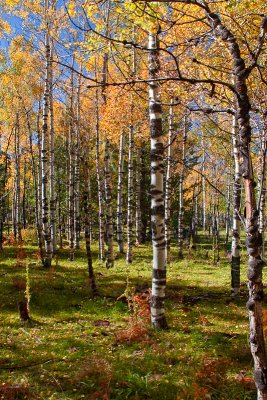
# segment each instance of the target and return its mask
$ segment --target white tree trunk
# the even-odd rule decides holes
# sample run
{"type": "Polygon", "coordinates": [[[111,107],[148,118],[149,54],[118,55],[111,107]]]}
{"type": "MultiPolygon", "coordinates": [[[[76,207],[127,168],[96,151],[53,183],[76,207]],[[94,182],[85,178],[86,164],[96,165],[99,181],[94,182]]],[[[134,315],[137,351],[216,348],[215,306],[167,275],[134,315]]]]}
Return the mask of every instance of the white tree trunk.
{"type": "Polygon", "coordinates": [[[80,211],[79,207],[80,193],[80,116],[81,112],[80,107],[80,95],[81,81],[81,77],[79,76],[77,88],[76,109],[76,132],[75,155],[74,179],[74,245],[75,249],[80,249],[80,211]]]}
{"type": "MultiPolygon", "coordinates": [[[[49,211],[48,188],[49,188],[48,181],[49,172],[48,163],[48,119],[49,97],[50,88],[49,87],[50,63],[50,43],[48,31],[48,26],[47,31],[45,37],[46,59],[46,68],[45,87],[43,99],[43,113],[42,136],[42,214],[43,234],[45,245],[45,250],[44,267],[51,267],[52,255],[52,250],[51,234],[49,222],[49,211]]],[[[48,2],[46,0],[46,12],[48,2]]]]}
{"type": "Polygon", "coordinates": [[[50,63],[49,67],[50,71],[49,78],[49,100],[50,122],[50,215],[51,237],[53,252],[54,255],[56,253],[57,241],[57,237],[56,214],[56,203],[55,182],[55,178],[54,157],[55,153],[54,144],[54,119],[53,96],[53,63],[52,65],[53,57],[53,53],[51,43],[50,44],[50,58],[49,63],[50,63]]]}
{"type": "Polygon", "coordinates": [[[98,203],[98,210],[99,232],[99,258],[103,261],[105,258],[104,234],[104,216],[103,209],[102,186],[101,172],[100,161],[100,150],[99,127],[99,108],[98,89],[96,89],[96,98],[95,102],[96,118],[96,167],[97,181],[98,203]]]}
{"type": "Polygon", "coordinates": [[[178,255],[181,259],[183,256],[183,241],[184,219],[184,187],[183,189],[184,184],[185,164],[186,147],[187,133],[187,119],[185,116],[184,121],[184,128],[182,144],[182,163],[181,172],[179,178],[179,202],[178,223],[178,255]]]}
{"type": "Polygon", "coordinates": [[[170,262],[170,247],[171,237],[170,216],[171,194],[172,162],[172,143],[174,134],[173,115],[173,99],[171,99],[171,103],[169,111],[169,128],[167,146],[167,162],[166,175],[165,198],[165,228],[166,250],[166,261],[168,265],[170,262]]]}
{"type": "Polygon", "coordinates": [[[72,71],[71,78],[71,91],[70,95],[69,118],[69,246],[70,252],[69,257],[70,261],[74,261],[74,168],[75,159],[74,136],[74,105],[73,107],[74,99],[74,76],[72,71]]]}
{"type": "Polygon", "coordinates": [[[119,155],[118,174],[117,198],[117,236],[118,248],[118,252],[122,254],[124,253],[124,249],[123,228],[123,192],[122,194],[123,188],[124,166],[124,132],[122,129],[120,137],[119,155]]]}
{"type": "Polygon", "coordinates": [[[114,266],[114,262],[113,239],[113,227],[112,204],[112,196],[111,185],[110,162],[110,143],[108,138],[106,138],[105,143],[104,166],[105,189],[106,211],[106,224],[107,244],[108,250],[107,248],[106,268],[110,268],[114,266]]]}
{"type": "Polygon", "coordinates": [[[148,46],[149,52],[149,107],[150,127],[151,149],[151,221],[152,235],[153,257],[152,295],[151,302],[151,320],[153,328],[167,328],[164,305],[166,284],[166,251],[164,211],[164,189],[163,185],[164,171],[163,161],[164,153],[162,122],[162,114],[160,96],[160,90],[159,83],[155,80],[160,69],[159,54],[159,49],[157,35],[153,33],[149,33],[149,42],[148,46]]]}
{"type": "Polygon", "coordinates": [[[260,167],[259,182],[260,180],[259,189],[259,232],[260,232],[262,236],[263,241],[262,239],[261,255],[264,260],[264,244],[265,222],[265,212],[266,190],[266,166],[267,136],[267,123],[265,119],[267,117],[262,117],[264,118],[261,139],[261,150],[260,154],[261,160],[260,167]]]}
{"type": "Polygon", "coordinates": [[[136,188],[135,195],[135,204],[136,208],[135,215],[136,222],[135,220],[136,232],[136,243],[137,245],[141,244],[142,240],[142,231],[141,210],[141,192],[140,188],[141,184],[141,173],[140,169],[141,165],[141,151],[140,147],[136,147],[136,167],[135,186],[135,190],[136,188]]]}
{"type": "MultiPolygon", "coordinates": [[[[134,197],[133,188],[133,158],[134,136],[134,127],[132,121],[129,128],[128,147],[128,190],[127,213],[127,245],[126,260],[127,264],[132,263],[132,259],[133,237],[133,201],[134,197]]],[[[133,104],[131,104],[131,118],[133,111],[133,104]]]]}
{"type": "Polygon", "coordinates": [[[232,243],[231,252],[231,296],[235,297],[239,294],[240,290],[240,227],[241,197],[241,166],[238,135],[238,128],[236,116],[234,114],[232,124],[232,139],[233,147],[234,165],[235,171],[234,175],[233,196],[233,207],[234,205],[233,214],[232,243]]]}

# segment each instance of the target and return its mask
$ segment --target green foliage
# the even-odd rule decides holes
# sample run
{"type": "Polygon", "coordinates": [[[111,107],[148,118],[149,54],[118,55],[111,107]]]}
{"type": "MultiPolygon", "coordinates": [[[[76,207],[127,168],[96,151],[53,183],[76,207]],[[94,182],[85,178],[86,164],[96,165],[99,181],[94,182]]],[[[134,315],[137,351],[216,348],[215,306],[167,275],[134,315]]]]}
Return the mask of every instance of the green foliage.
{"type": "MultiPolygon", "coordinates": [[[[167,297],[166,308],[170,329],[163,332],[148,331],[148,339],[128,342],[116,342],[116,333],[129,329],[129,318],[132,314],[126,303],[115,300],[124,292],[126,284],[125,261],[117,258],[114,269],[107,271],[102,263],[97,262],[97,245],[93,244],[93,259],[100,296],[93,298],[88,285],[87,267],[84,246],[76,255],[74,263],[68,262],[68,249],[59,252],[58,265],[48,271],[35,262],[36,247],[24,246],[29,261],[32,261],[28,274],[31,284],[31,316],[33,323],[31,327],[21,328],[16,305],[22,294],[12,285],[13,279],[25,279],[25,268],[16,266],[16,248],[7,246],[1,256],[1,269],[6,275],[2,276],[0,318],[3,324],[0,337],[1,359],[1,384],[5,383],[13,388],[21,387],[21,392],[42,399],[140,399],[187,400],[208,399],[219,400],[228,399],[251,400],[256,398],[251,381],[251,358],[247,341],[248,322],[245,308],[246,296],[245,278],[246,267],[242,265],[242,289],[240,298],[235,302],[229,302],[230,272],[229,262],[221,251],[221,264],[217,269],[212,266],[213,259],[205,256],[209,244],[203,242],[194,255],[179,262],[175,261],[176,250],[172,249],[173,258],[168,273],[167,297]],[[109,321],[104,326],[98,321],[109,321]]],[[[129,270],[129,286],[134,287],[145,283],[150,284],[151,276],[151,246],[140,246],[134,250],[135,256],[133,264],[129,270]]]]}

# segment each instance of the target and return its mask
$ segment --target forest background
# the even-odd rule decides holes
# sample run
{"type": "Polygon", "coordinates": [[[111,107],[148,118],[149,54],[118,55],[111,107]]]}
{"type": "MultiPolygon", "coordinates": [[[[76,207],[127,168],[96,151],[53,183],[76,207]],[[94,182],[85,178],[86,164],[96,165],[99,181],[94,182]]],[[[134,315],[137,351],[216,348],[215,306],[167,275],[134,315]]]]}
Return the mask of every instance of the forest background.
{"type": "MultiPolygon", "coordinates": [[[[17,301],[21,322],[28,327],[38,309],[41,293],[48,301],[51,288],[74,298],[80,284],[79,265],[88,265],[90,296],[87,305],[90,319],[95,311],[91,304],[99,305],[113,292],[113,306],[131,314],[127,328],[115,333],[116,343],[143,343],[144,348],[169,334],[168,344],[174,348],[180,334],[168,321],[164,301],[186,303],[195,314],[195,303],[202,301],[207,305],[221,297],[231,312],[242,309],[244,298],[248,295],[249,341],[254,367],[254,377],[258,399],[267,399],[267,364],[264,340],[263,282],[266,178],[266,5],[264,1],[216,1],[178,0],[173,2],[127,1],[13,1],[1,1],[1,89],[0,122],[1,126],[0,241],[5,291],[3,312],[8,321],[3,333],[3,346],[8,347],[15,358],[14,366],[5,359],[0,369],[11,372],[18,367],[14,349],[23,345],[22,337],[28,336],[42,347],[48,340],[48,331],[41,340],[39,320],[28,330],[23,326],[18,342],[12,344],[14,328],[18,330],[17,301]],[[243,286],[241,261],[248,264],[248,294],[239,290],[243,286]],[[202,292],[212,283],[203,270],[215,280],[215,291],[202,292]],[[220,294],[226,273],[231,283],[220,294]],[[78,281],[64,284],[76,272],[78,281]],[[150,256],[152,260],[152,287],[150,291],[150,256]],[[123,280],[116,290],[116,281],[122,272],[123,280]],[[191,277],[195,273],[204,275],[203,281],[191,277]],[[169,296],[165,270],[169,271],[169,296]],[[107,278],[108,288],[101,286],[107,278]],[[38,262],[31,260],[35,252],[38,262]],[[149,328],[149,318],[154,331],[149,328]]],[[[50,373],[57,389],[41,389],[33,376],[23,375],[22,383],[18,383],[14,374],[4,376],[2,398],[39,395],[42,390],[48,390],[50,398],[66,398],[69,386],[83,392],[72,398],[158,398],[157,390],[162,390],[162,398],[253,398],[253,383],[230,358],[196,357],[188,384],[175,383],[170,392],[162,373],[151,372],[152,366],[145,365],[155,379],[141,378],[123,384],[115,377],[118,366],[100,356],[97,350],[89,364],[95,365],[95,371],[86,371],[88,382],[81,386],[82,378],[56,377],[55,371],[50,373]],[[225,377],[231,382],[227,389],[217,389],[225,377]]],[[[111,320],[102,314],[94,326],[110,327],[111,320]]],[[[72,368],[77,369],[79,345],[66,347],[68,353],[77,353],[72,368]]],[[[198,321],[202,328],[214,324],[204,313],[198,321]]],[[[232,333],[227,323],[223,335],[236,338],[242,332],[232,333]]],[[[191,323],[182,328],[182,335],[191,335],[191,323]]],[[[76,319],[86,332],[88,328],[80,316],[76,319]]],[[[64,306],[58,300],[54,297],[54,308],[64,306]]],[[[214,337],[215,346],[222,338],[214,337]]],[[[180,360],[179,369],[187,362],[180,360]]]]}

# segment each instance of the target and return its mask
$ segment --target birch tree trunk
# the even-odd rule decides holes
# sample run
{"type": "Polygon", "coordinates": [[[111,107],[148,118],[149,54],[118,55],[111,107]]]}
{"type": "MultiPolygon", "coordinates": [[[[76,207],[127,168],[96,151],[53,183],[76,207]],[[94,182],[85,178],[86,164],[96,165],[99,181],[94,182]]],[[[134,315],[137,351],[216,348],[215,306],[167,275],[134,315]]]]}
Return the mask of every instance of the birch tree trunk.
{"type": "Polygon", "coordinates": [[[146,165],[146,149],[142,147],[141,152],[141,178],[140,197],[140,201],[142,205],[141,210],[141,243],[145,243],[146,241],[146,234],[148,222],[149,214],[147,203],[147,194],[146,190],[147,186],[147,181],[148,171],[146,165]]]}
{"type": "MultiPolygon", "coordinates": [[[[134,127],[132,121],[129,128],[128,147],[128,190],[127,213],[127,245],[126,260],[127,264],[132,263],[132,259],[133,237],[133,201],[134,197],[133,188],[133,158],[134,136],[134,127]]],[[[133,108],[133,104],[131,104],[131,118],[132,120],[133,108]]]]}
{"type": "Polygon", "coordinates": [[[15,214],[16,228],[16,235],[19,242],[23,241],[22,240],[21,231],[21,214],[20,183],[21,178],[20,177],[20,166],[21,162],[20,147],[20,134],[19,119],[19,115],[17,112],[16,117],[15,138],[15,153],[16,175],[16,189],[15,194],[16,192],[15,203],[16,205],[15,210],[16,216],[15,214]]]}
{"type": "Polygon", "coordinates": [[[165,224],[164,217],[165,213],[164,206],[163,178],[164,172],[163,160],[164,154],[161,101],[160,100],[160,88],[159,83],[155,80],[160,69],[159,52],[159,47],[157,34],[149,33],[149,41],[148,45],[149,55],[149,105],[151,152],[151,222],[152,236],[153,258],[152,292],[151,305],[151,321],[154,328],[159,328],[163,329],[167,327],[164,304],[166,284],[166,252],[165,229],[165,224]]]}
{"type": "Polygon", "coordinates": [[[16,190],[16,179],[14,179],[13,182],[12,202],[12,208],[11,212],[12,216],[12,230],[15,240],[17,240],[17,231],[16,214],[17,216],[16,209],[16,203],[17,205],[16,197],[17,199],[16,190]]]}
{"type": "Polygon", "coordinates": [[[185,116],[184,121],[184,128],[182,144],[182,166],[180,175],[179,180],[179,202],[178,223],[178,257],[181,258],[183,257],[183,241],[184,219],[184,191],[183,187],[184,183],[185,165],[185,153],[186,149],[187,131],[187,119],[185,116]]]}
{"type": "Polygon", "coordinates": [[[227,245],[229,240],[230,222],[230,184],[228,181],[227,185],[227,189],[226,208],[225,225],[225,244],[227,245]]]}
{"type": "Polygon", "coordinates": [[[261,137],[261,144],[260,159],[261,157],[260,173],[259,182],[260,180],[259,189],[259,232],[260,232],[262,236],[262,240],[261,255],[264,260],[264,244],[265,222],[265,212],[266,190],[266,166],[267,136],[267,126],[266,117],[264,116],[262,136],[261,137]]]}
{"type": "Polygon", "coordinates": [[[81,77],[79,76],[77,88],[77,99],[76,97],[77,104],[77,108],[76,112],[77,116],[76,121],[76,133],[75,154],[75,158],[74,179],[74,245],[75,249],[80,249],[80,212],[79,208],[80,188],[80,97],[81,81],[81,77]]]}
{"type": "Polygon", "coordinates": [[[96,167],[97,181],[98,203],[98,210],[99,232],[99,257],[103,262],[105,258],[104,233],[104,215],[103,211],[102,188],[101,170],[100,163],[100,151],[99,128],[99,107],[98,90],[96,87],[95,111],[96,109],[96,167]]]}
{"type": "Polygon", "coordinates": [[[43,242],[42,221],[41,219],[42,215],[42,134],[40,128],[41,103],[40,101],[38,105],[38,110],[36,122],[37,139],[38,155],[38,161],[37,165],[38,171],[38,195],[37,193],[38,199],[38,208],[39,224],[38,245],[40,253],[40,255],[43,261],[43,250],[42,252],[43,242]]]}
{"type": "Polygon", "coordinates": [[[113,239],[113,225],[112,206],[111,185],[110,162],[110,142],[108,138],[106,138],[105,143],[104,167],[105,187],[106,211],[106,226],[107,240],[107,244],[108,250],[107,248],[106,268],[110,268],[114,266],[114,262],[113,239]]]}
{"type": "Polygon", "coordinates": [[[124,166],[124,132],[122,129],[120,137],[119,155],[118,174],[117,198],[117,233],[118,251],[121,255],[122,254],[124,253],[124,249],[123,226],[123,188],[124,166]]]}
{"type": "Polygon", "coordinates": [[[26,229],[27,223],[26,206],[26,198],[27,184],[26,177],[27,169],[26,158],[24,158],[23,176],[23,185],[22,202],[22,225],[23,229],[26,229]]]}
{"type": "Polygon", "coordinates": [[[207,226],[206,217],[206,190],[205,173],[205,150],[204,135],[202,131],[202,137],[201,141],[202,147],[202,188],[202,225],[203,231],[205,234],[207,226]]]}
{"type": "Polygon", "coordinates": [[[171,103],[169,111],[169,128],[167,146],[167,162],[166,175],[165,198],[165,229],[166,251],[166,263],[169,264],[170,262],[170,246],[171,238],[170,215],[171,192],[171,178],[172,156],[172,144],[174,132],[173,119],[173,99],[171,99],[171,103]]]}
{"type": "Polygon", "coordinates": [[[241,173],[240,156],[238,134],[238,128],[236,115],[234,114],[232,124],[232,139],[233,147],[234,165],[235,171],[234,175],[233,196],[233,223],[232,236],[231,259],[231,297],[235,298],[235,297],[239,295],[240,289],[240,227],[241,197],[241,173]]]}
{"type": "Polygon", "coordinates": [[[136,166],[135,171],[136,169],[135,182],[135,211],[135,220],[136,232],[136,244],[139,245],[142,243],[142,230],[141,211],[141,195],[140,191],[141,181],[140,182],[141,176],[140,165],[141,159],[140,154],[141,152],[140,147],[136,147],[136,166]]]}
{"type": "MultiPolygon", "coordinates": [[[[74,109],[73,105],[74,101],[74,75],[72,71],[71,78],[71,91],[70,95],[69,118],[69,247],[70,251],[69,260],[72,261],[74,260],[74,173],[75,165],[74,167],[75,160],[74,137],[74,109]]],[[[74,60],[73,63],[74,65],[74,60]]]]}
{"type": "Polygon", "coordinates": [[[242,163],[242,173],[244,185],[246,206],[246,231],[247,237],[246,242],[248,254],[248,279],[249,299],[247,303],[247,307],[249,311],[250,329],[250,347],[254,362],[254,375],[255,383],[257,388],[258,400],[267,400],[267,361],[265,347],[265,342],[263,332],[262,305],[263,294],[262,271],[264,263],[261,257],[262,236],[258,227],[258,213],[255,194],[254,175],[250,150],[251,134],[251,128],[249,112],[251,108],[250,101],[247,92],[247,85],[246,81],[250,72],[246,67],[244,60],[241,55],[240,49],[237,40],[230,30],[221,22],[220,17],[216,14],[211,12],[205,3],[206,11],[212,28],[215,34],[219,36],[222,41],[226,43],[233,60],[233,72],[235,76],[235,92],[237,95],[237,116],[239,128],[240,148],[242,163]]]}
{"type": "Polygon", "coordinates": [[[50,218],[51,236],[51,240],[52,244],[53,254],[56,254],[57,240],[56,212],[56,204],[55,181],[55,161],[54,127],[54,118],[53,95],[53,55],[52,42],[50,42],[50,55],[49,66],[50,70],[49,79],[49,102],[50,124],[50,218]]]}
{"type": "MultiPolygon", "coordinates": [[[[50,41],[47,26],[47,31],[45,35],[46,62],[46,68],[45,87],[43,99],[43,113],[42,136],[42,214],[43,234],[45,245],[45,250],[44,267],[51,267],[52,255],[52,248],[51,235],[49,223],[49,217],[48,184],[49,169],[48,166],[48,119],[49,97],[50,88],[49,85],[50,63],[50,41]]],[[[46,5],[45,10],[47,13],[48,5],[48,1],[46,0],[46,5]]]]}

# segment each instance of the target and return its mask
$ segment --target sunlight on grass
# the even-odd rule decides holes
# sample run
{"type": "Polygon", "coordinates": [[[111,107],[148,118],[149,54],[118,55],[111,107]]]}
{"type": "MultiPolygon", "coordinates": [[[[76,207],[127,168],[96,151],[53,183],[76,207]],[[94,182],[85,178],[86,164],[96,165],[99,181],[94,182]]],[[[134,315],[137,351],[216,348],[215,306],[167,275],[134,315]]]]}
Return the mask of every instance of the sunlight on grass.
{"type": "MultiPolygon", "coordinates": [[[[84,247],[80,250],[74,262],[68,261],[68,250],[59,251],[59,264],[50,271],[44,270],[34,258],[35,247],[24,245],[27,256],[22,266],[16,265],[16,249],[8,246],[1,256],[1,270],[5,274],[1,278],[1,326],[0,345],[1,357],[0,366],[2,393],[15,393],[11,398],[66,399],[160,399],[165,400],[229,399],[251,400],[256,398],[252,377],[252,363],[248,343],[248,323],[245,305],[247,296],[245,282],[246,266],[242,266],[242,289],[240,298],[234,303],[229,301],[230,273],[229,260],[222,257],[219,266],[213,267],[211,259],[204,257],[204,251],[200,251],[190,259],[175,261],[175,252],[173,248],[172,261],[168,271],[168,278],[166,308],[170,329],[162,332],[151,331],[147,324],[142,338],[121,341],[118,333],[129,330],[132,312],[126,302],[116,300],[126,289],[126,265],[123,259],[117,258],[114,269],[107,271],[102,263],[97,260],[97,246],[93,245],[94,264],[100,296],[93,299],[88,283],[87,268],[84,247]],[[30,263],[30,309],[33,325],[22,327],[18,317],[17,304],[24,296],[25,263],[30,263]]],[[[150,246],[134,248],[135,258],[133,263],[128,269],[129,286],[133,288],[144,283],[150,285],[151,273],[150,246]]]]}

